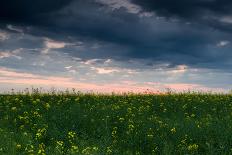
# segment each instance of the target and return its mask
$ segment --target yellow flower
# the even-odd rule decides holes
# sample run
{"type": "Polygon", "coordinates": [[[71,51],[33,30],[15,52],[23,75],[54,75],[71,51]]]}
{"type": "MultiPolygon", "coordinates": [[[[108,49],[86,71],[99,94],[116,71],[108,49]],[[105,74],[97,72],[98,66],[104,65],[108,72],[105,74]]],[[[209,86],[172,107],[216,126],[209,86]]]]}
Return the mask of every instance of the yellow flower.
{"type": "Polygon", "coordinates": [[[190,151],[197,151],[199,146],[196,144],[192,144],[190,145],[189,145],[187,149],[190,151]]]}
{"type": "Polygon", "coordinates": [[[71,151],[72,153],[76,153],[80,151],[79,150],[78,146],[74,145],[72,146],[71,147],[71,151]]]}
{"type": "Polygon", "coordinates": [[[33,153],[34,151],[34,146],[32,145],[28,145],[25,147],[25,151],[27,151],[29,153],[33,153]]]}
{"type": "Polygon", "coordinates": [[[20,127],[19,127],[21,130],[24,129],[24,125],[20,125],[20,127]]]}
{"type": "Polygon", "coordinates": [[[148,134],[147,137],[149,138],[153,138],[155,136],[152,134],[148,134]]]}
{"type": "Polygon", "coordinates": [[[195,117],[195,114],[191,114],[191,117],[195,117]]]}
{"type": "Polygon", "coordinates": [[[46,110],[50,109],[50,104],[48,103],[45,104],[45,108],[46,110]]]}
{"type": "Polygon", "coordinates": [[[117,131],[117,127],[114,127],[112,133],[112,137],[115,138],[116,138],[117,131]]]}
{"type": "Polygon", "coordinates": [[[58,146],[63,146],[64,144],[64,142],[62,141],[57,141],[56,144],[57,142],[58,146]]]}
{"type": "Polygon", "coordinates": [[[119,118],[119,121],[123,122],[125,119],[123,118],[119,118]]]}
{"type": "Polygon", "coordinates": [[[128,127],[130,131],[133,131],[135,127],[134,126],[133,124],[129,124],[128,127]]]}
{"type": "Polygon", "coordinates": [[[39,143],[39,147],[38,154],[41,155],[45,155],[45,146],[42,142],[40,145],[39,143]]]}
{"type": "Polygon", "coordinates": [[[127,109],[128,113],[131,113],[133,111],[131,110],[133,109],[129,108],[127,109]]]}
{"type": "Polygon", "coordinates": [[[94,151],[98,151],[98,147],[94,146],[93,149],[94,151]]]}
{"type": "Polygon", "coordinates": [[[36,138],[37,140],[42,138],[46,133],[46,129],[44,128],[40,129],[39,128],[36,134],[36,138]]]}
{"type": "Polygon", "coordinates": [[[21,144],[17,144],[16,147],[16,149],[21,149],[22,148],[21,144]]]}
{"type": "Polygon", "coordinates": [[[107,151],[106,149],[107,154],[111,154],[112,152],[112,151],[111,147],[107,147],[107,151]]]}
{"type": "Polygon", "coordinates": [[[82,154],[85,154],[90,155],[91,153],[91,147],[88,147],[82,150],[82,154]]]}
{"type": "Polygon", "coordinates": [[[176,133],[176,128],[175,127],[171,129],[171,131],[173,134],[176,133]]]}
{"type": "Polygon", "coordinates": [[[11,110],[13,111],[17,111],[17,108],[16,107],[12,107],[11,110]]]}
{"type": "Polygon", "coordinates": [[[68,132],[68,138],[70,139],[74,139],[76,137],[76,133],[72,131],[68,132]]]}

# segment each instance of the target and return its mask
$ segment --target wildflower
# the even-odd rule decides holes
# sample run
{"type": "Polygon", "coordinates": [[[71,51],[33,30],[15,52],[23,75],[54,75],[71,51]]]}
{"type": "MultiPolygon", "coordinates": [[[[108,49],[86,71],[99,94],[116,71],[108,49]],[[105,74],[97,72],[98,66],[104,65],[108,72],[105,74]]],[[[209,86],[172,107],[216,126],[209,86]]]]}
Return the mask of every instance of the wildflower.
{"type": "Polygon", "coordinates": [[[33,116],[38,117],[43,117],[36,111],[34,111],[33,114],[33,116]]]}
{"type": "Polygon", "coordinates": [[[110,146],[109,147],[108,146],[106,150],[107,154],[111,154],[112,152],[112,150],[110,146]]]}
{"type": "Polygon", "coordinates": [[[119,121],[122,122],[126,119],[123,118],[119,118],[119,121]]]}
{"type": "Polygon", "coordinates": [[[34,146],[32,145],[28,145],[25,147],[25,151],[29,153],[30,154],[32,154],[34,151],[34,146]]]}
{"type": "Polygon", "coordinates": [[[88,147],[82,150],[82,154],[86,154],[90,155],[91,153],[91,147],[88,147]]]}
{"type": "Polygon", "coordinates": [[[40,145],[39,143],[39,147],[38,154],[41,155],[45,155],[45,146],[42,142],[40,145]]]}
{"type": "Polygon", "coordinates": [[[19,129],[23,130],[24,129],[24,125],[20,125],[19,129]]]}
{"type": "Polygon", "coordinates": [[[64,142],[62,141],[58,141],[55,143],[59,146],[63,146],[64,144],[64,142]]]}
{"type": "Polygon", "coordinates": [[[176,128],[175,127],[171,129],[172,134],[176,133],[176,128]]]}
{"type": "Polygon", "coordinates": [[[46,110],[50,109],[50,104],[48,103],[45,104],[45,108],[46,110]]]}
{"type": "Polygon", "coordinates": [[[187,149],[190,151],[197,151],[199,146],[196,144],[191,144],[193,145],[189,145],[187,149]]]}
{"type": "Polygon", "coordinates": [[[133,111],[131,110],[133,109],[129,108],[127,109],[128,113],[131,113],[133,111]]]}
{"type": "Polygon", "coordinates": [[[17,108],[16,107],[12,107],[11,110],[13,111],[17,111],[17,108]]]}
{"type": "Polygon", "coordinates": [[[117,131],[117,127],[114,127],[112,133],[112,137],[115,138],[116,138],[117,131]]]}
{"type": "Polygon", "coordinates": [[[46,133],[46,129],[44,128],[40,129],[39,128],[36,134],[36,139],[38,140],[42,138],[46,133]]]}
{"type": "Polygon", "coordinates": [[[64,142],[62,141],[56,141],[56,145],[57,144],[56,148],[62,151],[64,148],[64,142]]]}
{"type": "Polygon", "coordinates": [[[68,138],[70,139],[74,139],[76,137],[76,133],[72,131],[68,132],[68,138]]]}
{"type": "Polygon", "coordinates": [[[133,131],[135,127],[134,126],[133,124],[129,124],[128,127],[130,131],[133,131]]]}
{"type": "Polygon", "coordinates": [[[72,145],[71,148],[71,152],[74,153],[78,153],[79,151],[79,149],[77,145],[72,145]]]}
{"type": "Polygon", "coordinates": [[[149,138],[153,138],[155,136],[152,134],[148,134],[147,137],[149,138]]]}
{"type": "Polygon", "coordinates": [[[17,144],[16,147],[16,149],[20,150],[22,148],[21,144],[17,144]]]}
{"type": "Polygon", "coordinates": [[[26,132],[24,132],[23,135],[26,136],[29,134],[26,132]]]}
{"type": "Polygon", "coordinates": [[[93,149],[94,151],[98,151],[98,147],[94,146],[93,149]]]}

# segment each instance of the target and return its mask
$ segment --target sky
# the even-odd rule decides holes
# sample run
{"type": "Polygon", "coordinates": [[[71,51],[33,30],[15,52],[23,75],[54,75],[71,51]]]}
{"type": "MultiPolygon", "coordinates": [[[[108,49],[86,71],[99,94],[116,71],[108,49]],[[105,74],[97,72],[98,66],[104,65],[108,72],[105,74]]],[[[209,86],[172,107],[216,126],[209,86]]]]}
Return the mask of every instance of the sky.
{"type": "Polygon", "coordinates": [[[82,91],[107,92],[143,92],[147,91],[152,92],[164,91],[170,89],[177,91],[206,91],[225,92],[232,89],[232,0],[226,0],[111,0],[23,0],[19,1],[13,0],[2,0],[0,7],[0,91],[2,92],[14,89],[20,90],[33,87],[48,89],[55,88],[63,90],[73,88],[82,91]]]}

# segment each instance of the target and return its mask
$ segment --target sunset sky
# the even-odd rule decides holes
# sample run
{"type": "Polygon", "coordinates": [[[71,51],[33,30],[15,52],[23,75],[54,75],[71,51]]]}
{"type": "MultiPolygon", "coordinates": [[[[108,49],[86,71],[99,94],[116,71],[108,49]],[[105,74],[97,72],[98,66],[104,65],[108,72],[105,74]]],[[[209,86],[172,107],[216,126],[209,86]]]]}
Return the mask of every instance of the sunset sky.
{"type": "Polygon", "coordinates": [[[111,92],[116,91],[123,92],[127,91],[142,92],[148,89],[152,91],[163,91],[167,88],[179,91],[187,90],[220,91],[226,92],[232,88],[232,0],[226,0],[33,0],[2,0],[0,4],[0,92],[7,91],[13,88],[18,90],[33,86],[47,89],[54,87],[58,89],[73,88],[83,91],[111,92]]]}

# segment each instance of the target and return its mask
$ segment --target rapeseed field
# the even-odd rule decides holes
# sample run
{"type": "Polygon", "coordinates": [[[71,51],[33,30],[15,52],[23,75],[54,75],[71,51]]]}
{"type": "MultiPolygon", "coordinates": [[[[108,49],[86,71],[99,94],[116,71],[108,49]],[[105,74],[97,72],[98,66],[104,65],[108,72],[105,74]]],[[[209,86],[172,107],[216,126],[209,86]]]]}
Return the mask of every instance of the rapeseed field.
{"type": "Polygon", "coordinates": [[[124,94],[120,95],[88,94],[79,93],[71,94],[66,93],[62,94],[46,94],[35,93],[31,94],[10,94],[0,95],[0,154],[5,155],[19,155],[23,154],[34,155],[83,155],[105,155],[109,154],[116,155],[151,155],[162,154],[166,155],[181,154],[232,154],[232,95],[226,94],[180,93],[179,94],[171,93],[161,95],[149,94],[124,94]]]}

